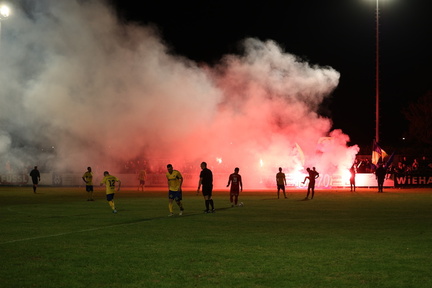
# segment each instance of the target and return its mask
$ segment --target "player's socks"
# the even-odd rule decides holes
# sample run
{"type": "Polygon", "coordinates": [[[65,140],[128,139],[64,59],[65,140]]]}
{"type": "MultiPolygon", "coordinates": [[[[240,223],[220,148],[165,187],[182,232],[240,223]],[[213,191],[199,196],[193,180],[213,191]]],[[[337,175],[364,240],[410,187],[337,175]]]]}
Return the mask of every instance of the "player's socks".
{"type": "Polygon", "coordinates": [[[112,209],[112,210],[116,210],[115,207],[114,201],[112,200],[108,202],[109,204],[112,209]]]}
{"type": "Polygon", "coordinates": [[[210,200],[205,200],[205,205],[207,212],[209,209],[209,204],[210,200]]]}
{"type": "Polygon", "coordinates": [[[178,201],[177,203],[180,209],[180,211],[183,211],[184,210],[182,202],[178,201]]]}
{"type": "Polygon", "coordinates": [[[212,199],[209,200],[209,201],[212,208],[213,211],[214,209],[214,203],[212,199]]]}
{"type": "Polygon", "coordinates": [[[173,204],[171,203],[170,202],[168,206],[169,208],[169,212],[172,213],[173,213],[173,204]]]}

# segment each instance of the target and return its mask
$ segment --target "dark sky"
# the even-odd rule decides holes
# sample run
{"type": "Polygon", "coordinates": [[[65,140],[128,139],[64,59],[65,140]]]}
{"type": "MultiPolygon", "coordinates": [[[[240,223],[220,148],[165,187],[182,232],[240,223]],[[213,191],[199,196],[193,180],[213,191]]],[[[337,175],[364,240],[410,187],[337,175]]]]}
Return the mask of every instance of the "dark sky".
{"type": "MultiPolygon", "coordinates": [[[[341,73],[339,86],[324,104],[320,113],[333,119],[333,129],[340,129],[351,137],[351,144],[369,145],[375,137],[376,0],[332,0],[239,2],[235,1],[202,1],[191,3],[187,1],[153,1],[111,0],[121,19],[145,25],[154,25],[158,27],[163,39],[173,52],[198,62],[215,63],[225,54],[239,53],[238,42],[247,37],[254,37],[264,41],[273,40],[283,47],[287,53],[295,54],[312,64],[332,67],[341,73]]],[[[407,122],[401,111],[408,104],[413,102],[432,88],[432,46],[431,42],[432,18],[432,0],[380,0],[379,6],[380,70],[380,141],[383,145],[398,146],[407,129],[407,122]]]]}

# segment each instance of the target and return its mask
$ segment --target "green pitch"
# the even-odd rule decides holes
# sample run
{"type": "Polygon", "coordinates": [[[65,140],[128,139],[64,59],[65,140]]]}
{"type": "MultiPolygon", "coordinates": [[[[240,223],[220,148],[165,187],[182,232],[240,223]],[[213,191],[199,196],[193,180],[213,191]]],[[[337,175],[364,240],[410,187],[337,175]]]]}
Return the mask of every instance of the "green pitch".
{"type": "Polygon", "coordinates": [[[117,214],[113,214],[105,200],[103,189],[95,191],[96,201],[87,203],[84,187],[70,188],[38,187],[38,194],[33,194],[31,187],[0,187],[0,282],[2,287],[181,287],[375,287],[432,287],[432,191],[424,189],[388,190],[381,194],[372,189],[359,189],[355,194],[346,189],[317,191],[314,200],[303,201],[305,190],[288,190],[288,199],[276,199],[276,191],[246,191],[239,197],[245,206],[231,208],[227,191],[215,191],[216,214],[203,214],[204,202],[202,196],[196,196],[194,191],[184,192],[185,215],[178,216],[178,206],[174,206],[175,216],[168,217],[168,200],[165,188],[141,192],[129,188],[116,194],[117,214]]]}

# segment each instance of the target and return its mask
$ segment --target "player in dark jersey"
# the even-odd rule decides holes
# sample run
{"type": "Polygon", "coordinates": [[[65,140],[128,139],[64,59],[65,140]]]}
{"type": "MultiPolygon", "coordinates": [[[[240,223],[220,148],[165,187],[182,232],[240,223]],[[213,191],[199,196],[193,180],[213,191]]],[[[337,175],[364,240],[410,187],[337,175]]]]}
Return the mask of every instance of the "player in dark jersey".
{"type": "Polygon", "coordinates": [[[310,176],[305,177],[303,184],[307,181],[305,180],[309,180],[308,188],[307,193],[305,200],[308,200],[308,198],[311,191],[311,201],[314,197],[315,187],[315,180],[319,177],[319,173],[316,170],[314,166],[313,169],[310,169],[309,167],[306,169],[309,175],[310,176]]]}
{"type": "MultiPolygon", "coordinates": [[[[238,206],[238,200],[239,192],[242,191],[242,180],[241,175],[237,174],[239,173],[239,169],[237,166],[234,170],[234,173],[230,174],[227,186],[228,187],[229,187],[231,183],[230,193],[230,197],[231,207],[238,206]]],[[[241,201],[239,206],[243,206],[241,201]]]]}
{"type": "Polygon", "coordinates": [[[276,175],[277,191],[277,195],[279,200],[279,197],[281,189],[284,195],[284,198],[287,198],[285,190],[286,182],[286,178],[285,173],[282,172],[282,168],[280,167],[279,166],[279,171],[276,175]]]}
{"type": "Polygon", "coordinates": [[[200,176],[198,185],[197,194],[199,193],[199,192],[202,185],[202,193],[204,197],[206,210],[203,212],[208,213],[213,213],[215,212],[214,203],[212,198],[213,182],[213,175],[211,170],[207,168],[207,163],[202,161],[201,166],[202,171],[200,172],[200,176]],[[210,205],[212,209],[210,211],[210,205]]]}
{"type": "Polygon", "coordinates": [[[40,173],[37,166],[34,166],[34,169],[30,172],[30,176],[32,180],[33,186],[33,192],[36,193],[36,190],[41,179],[40,174],[40,173]]]}

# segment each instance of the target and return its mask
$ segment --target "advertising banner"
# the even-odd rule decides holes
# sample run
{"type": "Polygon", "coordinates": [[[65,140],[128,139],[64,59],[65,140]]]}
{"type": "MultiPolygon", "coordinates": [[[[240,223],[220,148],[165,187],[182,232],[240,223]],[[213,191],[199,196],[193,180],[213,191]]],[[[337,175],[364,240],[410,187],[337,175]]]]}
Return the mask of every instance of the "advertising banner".
{"type": "Polygon", "coordinates": [[[432,176],[430,175],[420,175],[414,174],[412,175],[395,175],[395,179],[394,181],[395,187],[406,188],[422,187],[426,188],[428,187],[432,187],[432,176]]]}

